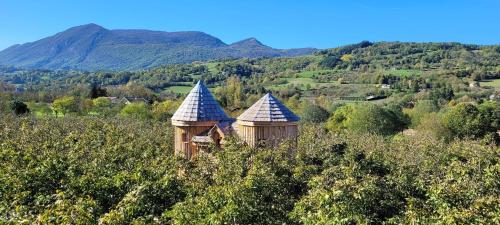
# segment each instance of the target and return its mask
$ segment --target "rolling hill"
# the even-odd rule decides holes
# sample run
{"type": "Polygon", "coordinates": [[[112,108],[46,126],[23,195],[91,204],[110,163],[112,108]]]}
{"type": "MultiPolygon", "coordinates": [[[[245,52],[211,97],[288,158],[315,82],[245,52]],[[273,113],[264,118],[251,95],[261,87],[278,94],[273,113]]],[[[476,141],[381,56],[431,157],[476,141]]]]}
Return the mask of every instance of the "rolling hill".
{"type": "Polygon", "coordinates": [[[227,44],[217,38],[202,32],[193,31],[181,32],[169,32],[145,30],[110,30],[95,24],[88,24],[71,28],[46,38],[29,43],[14,45],[0,52],[0,64],[35,69],[70,69],[95,71],[100,70],[136,70],[170,64],[189,63],[195,61],[201,61],[228,58],[243,58],[295,56],[309,54],[317,50],[312,48],[290,49],[275,49],[265,45],[254,38],[247,39],[231,44],[227,44]]]}

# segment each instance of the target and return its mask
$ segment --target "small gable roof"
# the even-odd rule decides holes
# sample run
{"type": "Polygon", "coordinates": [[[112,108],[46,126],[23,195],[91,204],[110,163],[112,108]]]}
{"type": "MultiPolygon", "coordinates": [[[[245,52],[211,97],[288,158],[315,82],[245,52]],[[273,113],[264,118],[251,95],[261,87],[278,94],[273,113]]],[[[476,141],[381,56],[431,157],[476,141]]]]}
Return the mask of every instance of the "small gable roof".
{"type": "Polygon", "coordinates": [[[193,142],[198,143],[212,143],[213,141],[213,139],[209,136],[193,136],[192,139],[193,142]]]}
{"type": "Polygon", "coordinates": [[[122,98],[123,102],[128,103],[148,103],[148,102],[145,98],[139,97],[124,97],[122,98]]]}
{"type": "Polygon", "coordinates": [[[171,119],[178,121],[194,122],[201,121],[226,121],[230,119],[225,113],[219,104],[201,80],[195,86],[190,92],[182,103],[171,119]]]}
{"type": "Polygon", "coordinates": [[[238,120],[252,122],[296,122],[300,120],[300,118],[290,111],[286,106],[273,96],[269,93],[264,96],[248,109],[237,118],[238,120]]]}

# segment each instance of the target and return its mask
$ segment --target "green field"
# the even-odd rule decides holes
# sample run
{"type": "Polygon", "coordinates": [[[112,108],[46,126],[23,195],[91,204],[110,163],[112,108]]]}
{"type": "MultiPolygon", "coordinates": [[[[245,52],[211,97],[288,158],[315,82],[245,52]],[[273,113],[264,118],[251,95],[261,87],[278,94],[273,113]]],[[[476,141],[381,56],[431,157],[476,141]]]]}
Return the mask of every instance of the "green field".
{"type": "Polygon", "coordinates": [[[336,72],[336,70],[317,70],[315,71],[304,71],[296,74],[295,76],[303,78],[311,78],[315,75],[330,74],[332,74],[336,72]]]}
{"type": "Polygon", "coordinates": [[[301,77],[297,78],[284,78],[282,79],[287,81],[287,83],[286,85],[290,84],[299,85],[306,85],[308,84],[313,85],[317,83],[311,78],[306,78],[301,77]]]}
{"type": "Polygon", "coordinates": [[[404,77],[408,77],[414,75],[418,76],[417,77],[422,75],[422,71],[418,70],[389,70],[387,71],[390,75],[404,77]]]}
{"type": "Polygon", "coordinates": [[[325,82],[319,82],[313,79],[313,76],[318,75],[333,73],[335,70],[319,70],[315,71],[305,71],[286,77],[279,78],[280,80],[285,81],[287,82],[283,84],[269,86],[268,88],[275,90],[281,88],[286,87],[291,84],[295,86],[300,86],[300,89],[305,90],[309,89],[305,86],[309,84],[311,88],[316,88],[321,84],[335,84],[339,83],[337,81],[325,82]]]}
{"type": "Polygon", "coordinates": [[[211,62],[210,63],[206,63],[203,65],[207,66],[208,70],[213,74],[217,74],[218,72],[217,67],[216,69],[216,65],[219,63],[215,63],[211,62]]]}
{"type": "Polygon", "coordinates": [[[484,80],[480,82],[480,86],[487,87],[492,87],[496,89],[497,90],[499,90],[500,88],[500,79],[494,79],[492,80],[484,80]]]}
{"type": "MultiPolygon", "coordinates": [[[[171,86],[166,88],[161,92],[172,92],[178,94],[188,94],[194,86],[194,84],[191,86],[180,86],[182,85],[176,86],[171,86]]],[[[208,89],[213,93],[216,87],[209,87],[208,89]]]]}
{"type": "Polygon", "coordinates": [[[165,89],[164,88],[164,92],[171,92],[179,94],[185,94],[189,93],[192,88],[192,86],[171,86],[165,89]]]}

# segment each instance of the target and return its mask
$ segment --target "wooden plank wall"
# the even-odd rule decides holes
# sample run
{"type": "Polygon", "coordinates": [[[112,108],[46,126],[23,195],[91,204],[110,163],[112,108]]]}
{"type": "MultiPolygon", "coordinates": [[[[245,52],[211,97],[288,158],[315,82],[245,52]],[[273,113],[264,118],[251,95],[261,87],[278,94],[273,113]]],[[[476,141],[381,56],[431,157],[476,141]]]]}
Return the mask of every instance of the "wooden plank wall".
{"type": "Polygon", "coordinates": [[[197,149],[193,148],[193,144],[191,141],[192,137],[200,134],[207,130],[212,128],[212,126],[195,126],[177,127],[176,125],[175,130],[175,154],[178,155],[182,155],[189,159],[190,158],[197,154],[197,149]],[[183,135],[184,132],[186,135],[186,141],[182,139],[183,135]]]}
{"type": "Polygon", "coordinates": [[[267,141],[271,144],[279,143],[279,141],[285,139],[296,138],[298,134],[298,129],[297,125],[272,126],[251,126],[239,125],[239,132],[240,138],[244,140],[248,145],[254,147],[262,141],[267,141]]]}

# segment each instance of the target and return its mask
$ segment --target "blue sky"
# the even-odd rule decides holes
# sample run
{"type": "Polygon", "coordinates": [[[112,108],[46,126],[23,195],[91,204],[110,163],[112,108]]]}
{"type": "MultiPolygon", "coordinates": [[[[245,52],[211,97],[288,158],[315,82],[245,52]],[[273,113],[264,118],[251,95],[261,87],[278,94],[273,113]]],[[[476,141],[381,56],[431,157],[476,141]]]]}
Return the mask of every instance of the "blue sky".
{"type": "Polygon", "coordinates": [[[37,40],[76,25],[95,23],[110,29],[138,28],[167,31],[184,31],[191,30],[202,31],[215,36],[228,43],[251,37],[255,37],[265,44],[278,48],[307,47],[328,48],[358,42],[363,40],[378,41],[408,41],[427,42],[452,41],[481,44],[500,44],[500,0],[435,0],[405,1],[362,0],[340,1],[314,0],[302,1],[294,0],[240,1],[218,0],[148,1],[74,0],[70,1],[62,0],[0,0],[0,50],[14,44],[37,40]]]}

